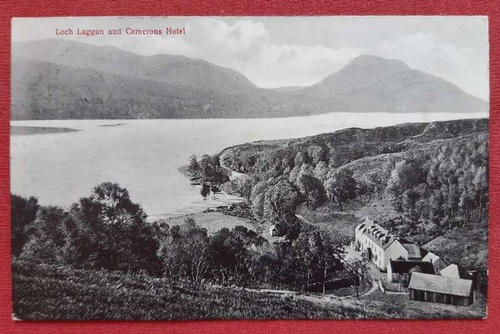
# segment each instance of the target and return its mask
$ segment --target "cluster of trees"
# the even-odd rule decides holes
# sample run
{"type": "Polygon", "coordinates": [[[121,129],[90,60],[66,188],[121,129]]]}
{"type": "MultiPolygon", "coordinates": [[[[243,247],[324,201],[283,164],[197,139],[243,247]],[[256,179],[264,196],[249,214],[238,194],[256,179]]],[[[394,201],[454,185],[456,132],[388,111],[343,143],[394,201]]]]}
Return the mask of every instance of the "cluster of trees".
{"type": "MultiPolygon", "coordinates": [[[[232,188],[247,198],[251,204],[255,218],[259,220],[286,221],[300,203],[305,203],[309,209],[313,210],[330,200],[342,211],[346,202],[355,199],[362,202],[378,196],[390,199],[396,211],[415,224],[429,221],[434,224],[431,233],[436,234],[440,226],[450,224],[457,220],[466,222],[484,220],[488,204],[488,133],[480,133],[445,140],[432,144],[427,144],[379,159],[368,168],[351,163],[348,168],[345,163],[356,157],[358,143],[350,147],[335,147],[331,142],[315,140],[311,145],[300,142],[296,145],[276,146],[271,149],[269,145],[243,147],[238,152],[238,156],[225,153],[226,165],[246,171],[250,177],[245,182],[233,183],[232,188]]],[[[396,147],[403,149],[404,145],[392,145],[384,142],[379,145],[384,150],[396,147]]],[[[375,148],[371,147],[360,157],[372,154],[375,148]]],[[[465,126],[455,131],[467,130],[465,126]]]]}
{"type": "Polygon", "coordinates": [[[160,263],[156,254],[159,246],[153,227],[146,223],[146,215],[139,205],[131,201],[127,190],[113,183],[104,183],[94,188],[91,196],[82,198],[67,211],[59,207],[38,205],[37,200],[32,197],[28,199],[15,195],[11,195],[12,205],[12,229],[17,232],[12,234],[13,256],[22,259],[38,262],[65,264],[79,268],[133,271],[145,270],[153,274],[159,274],[160,263]]]}
{"type": "Polygon", "coordinates": [[[303,202],[303,198],[297,187],[288,181],[284,176],[280,178],[271,178],[257,182],[252,188],[250,199],[251,207],[254,218],[260,221],[266,221],[276,225],[281,234],[286,234],[290,241],[296,239],[300,231],[300,226],[294,214],[297,206],[303,202]]]}
{"type": "Polygon", "coordinates": [[[308,290],[314,285],[320,284],[324,294],[328,282],[342,275],[347,273],[353,285],[360,282],[356,279],[357,273],[350,270],[345,267],[342,259],[345,247],[350,243],[350,239],[340,234],[333,234],[323,230],[312,228],[307,228],[302,231],[294,242],[290,243],[280,243],[276,245],[278,257],[281,261],[278,273],[278,282],[287,283],[293,287],[308,290]]]}
{"type": "Polygon", "coordinates": [[[342,212],[345,202],[367,194],[369,190],[365,182],[356,181],[352,171],[347,168],[337,168],[339,163],[338,155],[334,149],[314,144],[292,156],[288,150],[276,152],[271,150],[261,151],[257,158],[251,156],[244,160],[237,159],[237,163],[232,162],[232,168],[236,164],[240,169],[250,170],[249,177],[244,179],[230,182],[230,186],[226,186],[230,191],[246,198],[251,205],[254,218],[260,221],[264,220],[276,224],[291,224],[294,219],[294,214],[298,205],[304,203],[310,210],[314,210],[329,200],[338,205],[342,212]]]}
{"type": "Polygon", "coordinates": [[[194,180],[197,180],[203,183],[212,183],[221,184],[229,180],[227,176],[223,171],[220,163],[218,155],[210,156],[208,154],[204,154],[199,161],[196,155],[192,155],[189,160],[188,171],[189,176],[194,180]]]}
{"type": "Polygon", "coordinates": [[[267,241],[255,232],[242,226],[237,226],[231,230],[224,228],[210,236],[206,229],[199,227],[192,218],[188,218],[183,225],[170,227],[167,223],[154,223],[160,245],[158,255],[163,264],[164,276],[173,279],[188,279],[197,283],[207,280],[224,285],[252,286],[262,281],[267,281],[266,268],[266,251],[267,241]]]}
{"type": "Polygon", "coordinates": [[[208,281],[223,285],[306,289],[313,283],[326,282],[344,269],[340,261],[348,239],[311,228],[301,228],[298,224],[296,236],[283,243],[270,244],[266,239],[243,226],[237,226],[231,230],[224,228],[210,236],[206,229],[199,227],[193,219],[187,219],[182,226],[170,226],[164,222],[146,223],[146,215],[140,206],[131,200],[127,190],[114,183],[104,183],[94,188],[90,197],[83,197],[68,210],[51,206],[40,206],[35,198],[12,195],[12,230],[13,258],[36,263],[58,264],[84,269],[100,269],[129,272],[146,272],[151,275],[191,281],[197,283],[208,281]]]}
{"type": "Polygon", "coordinates": [[[431,221],[436,230],[459,221],[463,223],[483,221],[488,204],[488,145],[487,134],[461,140],[451,141],[445,141],[431,152],[408,155],[394,165],[389,177],[385,191],[391,200],[395,209],[404,214],[412,221],[431,221]]]}
{"type": "MultiPolygon", "coordinates": [[[[188,218],[181,226],[170,226],[165,223],[154,223],[160,245],[158,255],[162,262],[163,275],[172,279],[187,279],[193,282],[211,282],[222,285],[232,285],[261,288],[263,287],[308,290],[313,283],[322,284],[325,291],[325,284],[339,275],[347,272],[350,277],[355,277],[355,273],[346,270],[341,260],[346,245],[350,242],[349,238],[312,228],[303,228],[294,241],[271,243],[257,233],[242,226],[237,226],[231,230],[224,228],[210,235],[192,219],[188,218]]],[[[353,284],[358,281],[352,279],[353,284]]]]}

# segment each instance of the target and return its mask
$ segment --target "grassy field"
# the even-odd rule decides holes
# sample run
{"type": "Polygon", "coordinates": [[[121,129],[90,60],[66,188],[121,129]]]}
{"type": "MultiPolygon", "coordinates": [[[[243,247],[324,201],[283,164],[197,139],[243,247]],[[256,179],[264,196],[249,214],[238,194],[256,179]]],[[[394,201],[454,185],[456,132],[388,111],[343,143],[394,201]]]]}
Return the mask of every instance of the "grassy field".
{"type": "Polygon", "coordinates": [[[302,204],[297,211],[297,214],[302,216],[313,225],[325,229],[340,233],[349,236],[354,237],[354,228],[363,221],[363,218],[352,212],[338,212],[331,209],[329,202],[313,211],[308,209],[302,204]]]}
{"type": "Polygon", "coordinates": [[[386,201],[378,199],[372,199],[369,203],[361,202],[358,200],[352,200],[345,204],[344,211],[340,212],[337,206],[328,201],[323,205],[313,210],[308,209],[304,204],[298,207],[297,214],[301,215],[313,225],[349,236],[354,238],[354,230],[357,225],[364,221],[367,216],[374,220],[378,220],[382,221],[397,214],[391,204],[386,201]]]}
{"type": "Polygon", "coordinates": [[[188,282],[172,282],[167,279],[155,278],[142,274],[128,274],[117,272],[77,270],[59,266],[41,265],[23,262],[15,262],[13,268],[14,316],[19,319],[30,320],[122,319],[133,320],[184,319],[215,319],[318,318],[342,319],[349,318],[386,318],[392,315],[375,309],[369,310],[357,304],[336,304],[312,302],[300,297],[295,297],[270,293],[252,292],[237,288],[227,288],[205,284],[196,285],[188,282]]]}
{"type": "Polygon", "coordinates": [[[409,300],[408,295],[406,294],[384,294],[377,289],[375,292],[360,299],[374,303],[380,303],[381,307],[380,310],[387,312],[398,312],[402,317],[414,319],[424,318],[428,319],[433,318],[484,318],[486,315],[486,307],[480,296],[476,298],[477,302],[470,306],[459,306],[409,300]]]}
{"type": "Polygon", "coordinates": [[[332,296],[292,295],[265,292],[249,291],[239,288],[220,287],[208,284],[195,284],[184,281],[172,281],[162,278],[156,278],[143,274],[129,274],[117,272],[86,270],[77,270],[62,266],[42,265],[24,262],[15,262],[13,266],[13,285],[14,315],[17,319],[28,320],[98,320],[102,319],[119,320],[202,319],[267,319],[271,318],[290,319],[426,318],[482,318],[487,313],[483,302],[466,307],[409,301],[407,295],[385,295],[378,290],[358,300],[354,298],[338,299],[332,296]]]}
{"type": "Polygon", "coordinates": [[[197,225],[207,229],[208,233],[214,233],[218,231],[223,228],[231,229],[235,227],[240,225],[245,227],[251,230],[255,230],[255,228],[251,221],[252,220],[226,215],[215,212],[199,212],[201,213],[188,214],[176,217],[169,218],[161,220],[161,221],[166,223],[170,225],[170,226],[181,225],[189,218],[193,218],[197,225]]]}

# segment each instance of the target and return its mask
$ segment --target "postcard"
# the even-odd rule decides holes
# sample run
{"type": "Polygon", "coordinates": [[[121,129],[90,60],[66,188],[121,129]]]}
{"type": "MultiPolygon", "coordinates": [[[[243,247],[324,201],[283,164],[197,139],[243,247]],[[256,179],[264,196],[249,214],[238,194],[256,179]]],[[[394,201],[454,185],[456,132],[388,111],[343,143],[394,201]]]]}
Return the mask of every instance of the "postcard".
{"type": "Polygon", "coordinates": [[[13,299],[13,318],[17,320],[321,319],[413,319],[486,318],[488,283],[488,219],[489,69],[488,18],[481,16],[306,16],[300,17],[121,17],[15,18],[12,22],[10,153],[13,299]]]}

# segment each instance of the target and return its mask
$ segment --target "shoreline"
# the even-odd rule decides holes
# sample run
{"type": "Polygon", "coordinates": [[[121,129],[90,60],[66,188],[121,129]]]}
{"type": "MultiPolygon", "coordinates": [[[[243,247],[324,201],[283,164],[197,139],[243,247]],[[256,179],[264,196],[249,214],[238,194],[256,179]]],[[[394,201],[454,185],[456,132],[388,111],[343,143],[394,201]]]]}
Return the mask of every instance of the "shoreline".
{"type": "MultiPolygon", "coordinates": [[[[130,121],[167,120],[191,121],[208,120],[216,121],[227,120],[231,121],[246,120],[284,119],[283,120],[300,117],[299,118],[330,116],[335,116],[341,114],[382,114],[388,116],[398,114],[408,115],[425,114],[437,114],[437,113],[461,116],[466,115],[472,115],[465,118],[489,118],[491,107],[486,111],[422,111],[410,111],[406,112],[396,111],[391,112],[385,111],[374,111],[370,112],[362,111],[333,111],[314,114],[304,114],[281,116],[276,116],[268,115],[265,117],[216,117],[208,118],[204,117],[188,118],[140,118],[138,117],[124,118],[61,118],[53,119],[11,118],[11,121],[19,122],[30,121],[50,121],[54,120],[61,121],[130,121]]],[[[489,104],[490,104],[490,101],[485,101],[489,104]]],[[[456,119],[464,119],[460,117],[456,119]]],[[[454,118],[448,120],[454,120],[454,118]]]]}
{"type": "Polygon", "coordinates": [[[10,128],[10,136],[31,135],[47,134],[58,133],[64,133],[77,132],[81,130],[69,128],[49,127],[25,126],[11,125],[10,128]]]}
{"type": "Polygon", "coordinates": [[[200,194],[200,201],[196,202],[192,202],[188,207],[169,212],[148,215],[147,222],[152,223],[159,220],[178,218],[195,214],[203,213],[208,210],[216,208],[222,206],[229,206],[235,204],[243,203],[245,200],[244,198],[234,195],[228,194],[222,191],[216,193],[209,196],[205,202],[200,194]]]}

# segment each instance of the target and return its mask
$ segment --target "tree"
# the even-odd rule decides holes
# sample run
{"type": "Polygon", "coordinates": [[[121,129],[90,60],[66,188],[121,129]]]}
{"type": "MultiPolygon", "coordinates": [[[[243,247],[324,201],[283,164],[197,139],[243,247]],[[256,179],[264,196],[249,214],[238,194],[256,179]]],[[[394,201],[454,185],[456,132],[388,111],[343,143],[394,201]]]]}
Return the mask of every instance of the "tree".
{"type": "Polygon", "coordinates": [[[210,186],[206,184],[202,184],[200,189],[200,193],[204,200],[209,196],[211,191],[210,186]]]}
{"type": "Polygon", "coordinates": [[[364,257],[360,260],[354,260],[351,264],[350,262],[350,267],[352,271],[355,276],[355,285],[356,295],[359,300],[359,292],[362,282],[365,281],[370,282],[371,280],[370,274],[367,266],[369,261],[368,261],[366,257],[364,257]]]}
{"type": "Polygon", "coordinates": [[[359,198],[361,203],[363,203],[363,198],[369,193],[370,189],[369,184],[368,186],[367,182],[357,182],[356,189],[356,197],[358,197],[359,198]]]}
{"type": "Polygon", "coordinates": [[[345,254],[346,246],[350,243],[350,239],[343,235],[339,234],[329,233],[325,231],[320,231],[323,252],[320,255],[320,268],[322,272],[321,279],[322,277],[322,287],[323,293],[326,293],[326,283],[335,269],[343,269],[341,263],[345,254]]]}
{"type": "Polygon", "coordinates": [[[315,274],[319,266],[319,258],[322,251],[321,242],[319,233],[315,233],[316,231],[303,231],[298,237],[294,244],[297,253],[301,264],[301,271],[297,276],[302,279],[305,284],[306,290],[309,290],[312,281],[316,275],[315,274]]]}
{"type": "Polygon", "coordinates": [[[278,179],[277,181],[271,182],[272,185],[266,190],[263,204],[264,208],[264,212],[263,213],[265,218],[271,221],[281,221],[286,220],[287,217],[294,214],[298,205],[303,202],[303,198],[297,188],[285,179],[278,179]]]}
{"type": "Polygon", "coordinates": [[[235,182],[238,188],[239,194],[240,196],[244,198],[248,201],[251,197],[252,187],[252,180],[249,178],[244,178],[235,179],[237,180],[235,182]]]}
{"type": "Polygon", "coordinates": [[[210,156],[206,154],[204,154],[201,158],[199,165],[200,171],[201,176],[203,181],[209,181],[213,176],[214,172],[212,164],[212,160],[210,156]]]}
{"type": "Polygon", "coordinates": [[[324,190],[322,182],[313,176],[308,174],[304,174],[300,176],[298,184],[299,189],[304,196],[306,200],[307,206],[310,209],[314,210],[325,202],[326,198],[325,190],[324,190]]]}
{"type": "Polygon", "coordinates": [[[70,212],[72,224],[70,229],[71,237],[71,248],[73,256],[72,260],[75,265],[88,268],[104,268],[112,270],[136,271],[144,269],[152,273],[158,273],[159,265],[159,260],[156,255],[159,245],[154,235],[154,227],[146,223],[146,215],[140,205],[131,201],[127,190],[114,183],[106,182],[94,188],[91,196],[81,198],[78,204],[73,205],[70,212]]]}
{"type": "MultiPolygon", "coordinates": [[[[199,162],[199,166],[198,168],[202,183],[203,182],[224,183],[230,179],[224,174],[220,165],[220,160],[218,155],[212,156],[212,157],[205,153],[201,158],[199,162]]],[[[193,168],[196,168],[193,160],[193,168]]]]}
{"type": "Polygon", "coordinates": [[[200,282],[205,276],[209,268],[208,257],[208,248],[209,240],[207,230],[196,225],[194,219],[188,218],[183,226],[181,226],[182,239],[177,242],[180,252],[176,253],[181,259],[187,276],[194,282],[200,282]]]}
{"type": "Polygon", "coordinates": [[[38,200],[34,197],[25,198],[23,197],[11,194],[11,211],[12,255],[15,257],[19,256],[24,246],[29,239],[29,236],[26,230],[27,226],[35,221],[39,207],[38,200]]]}
{"type": "MultiPolygon", "coordinates": [[[[392,171],[386,188],[387,193],[391,198],[394,206],[397,211],[404,211],[403,195],[406,191],[411,189],[415,186],[422,183],[426,183],[428,177],[421,167],[419,161],[415,160],[404,160],[397,162],[392,171]]],[[[408,203],[414,203],[414,196],[410,195],[411,199],[408,203]]]]}
{"type": "Polygon", "coordinates": [[[340,154],[337,151],[332,145],[331,143],[328,143],[329,148],[328,153],[328,164],[331,169],[339,167],[342,163],[340,154]]]}
{"type": "Polygon", "coordinates": [[[67,255],[69,244],[69,234],[67,224],[69,217],[68,213],[62,209],[57,207],[49,206],[39,208],[36,218],[33,222],[26,226],[26,231],[30,238],[23,248],[20,258],[23,258],[38,262],[55,263],[63,264],[68,261],[67,255]]]}
{"type": "Polygon", "coordinates": [[[343,269],[341,262],[345,252],[345,248],[350,242],[348,238],[342,235],[330,233],[324,230],[314,228],[303,230],[293,244],[294,252],[289,256],[296,256],[299,260],[300,266],[296,274],[308,291],[313,283],[321,284],[323,293],[326,293],[326,284],[330,278],[334,275],[336,271],[343,269]]]}
{"type": "Polygon", "coordinates": [[[220,230],[210,237],[208,252],[213,276],[223,284],[228,284],[232,283],[240,285],[253,281],[255,282],[256,278],[250,275],[255,274],[260,271],[256,266],[255,261],[259,261],[259,257],[252,250],[253,247],[261,246],[267,242],[264,238],[259,236],[254,232],[242,226],[237,226],[231,230],[224,228],[220,230]]]}
{"type": "Polygon", "coordinates": [[[322,182],[324,182],[326,179],[329,171],[327,162],[321,161],[316,165],[316,166],[314,170],[314,176],[322,182]]]}
{"type": "Polygon", "coordinates": [[[480,213],[480,222],[483,218],[483,210],[484,206],[488,203],[488,176],[487,167],[481,166],[475,170],[477,171],[474,176],[473,183],[476,189],[476,195],[480,213]]]}
{"type": "Polygon", "coordinates": [[[200,166],[196,155],[192,155],[190,158],[189,162],[188,171],[191,177],[199,177],[200,175],[200,166]]]}
{"type": "Polygon", "coordinates": [[[147,217],[140,205],[132,202],[127,189],[121,188],[117,183],[105,182],[95,187],[91,196],[86,198],[81,198],[79,202],[82,209],[88,216],[96,222],[113,226],[117,225],[124,226],[144,223],[147,217]]]}
{"type": "Polygon", "coordinates": [[[332,177],[326,181],[325,189],[332,200],[338,204],[341,212],[343,211],[343,204],[347,201],[355,198],[356,194],[356,187],[357,183],[353,176],[353,172],[347,168],[343,168],[334,173],[332,177]]]}
{"type": "Polygon", "coordinates": [[[294,166],[298,168],[300,168],[302,164],[306,162],[306,158],[305,154],[301,152],[297,152],[297,153],[294,160],[294,166]]]}
{"type": "Polygon", "coordinates": [[[311,159],[313,164],[315,165],[321,161],[325,160],[326,153],[325,149],[321,146],[317,145],[310,145],[307,151],[308,155],[311,159]]]}

